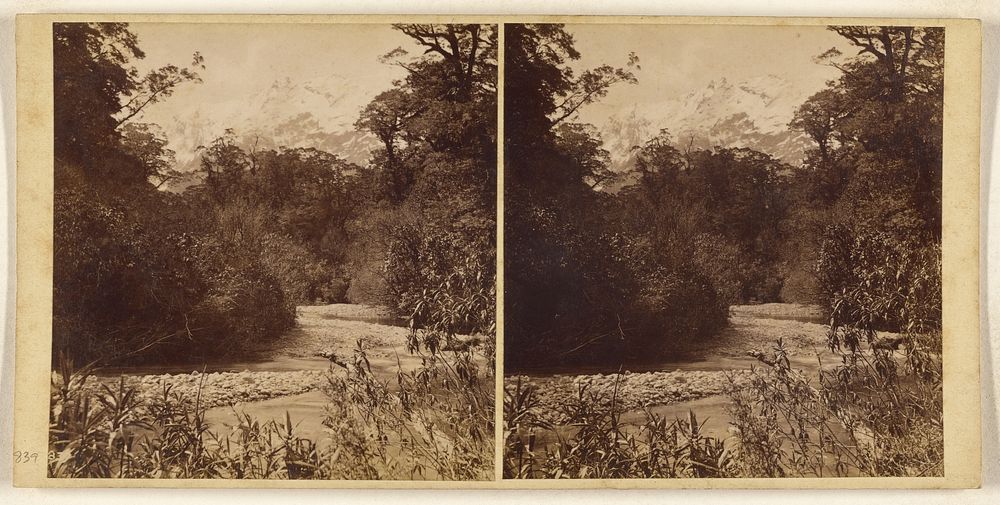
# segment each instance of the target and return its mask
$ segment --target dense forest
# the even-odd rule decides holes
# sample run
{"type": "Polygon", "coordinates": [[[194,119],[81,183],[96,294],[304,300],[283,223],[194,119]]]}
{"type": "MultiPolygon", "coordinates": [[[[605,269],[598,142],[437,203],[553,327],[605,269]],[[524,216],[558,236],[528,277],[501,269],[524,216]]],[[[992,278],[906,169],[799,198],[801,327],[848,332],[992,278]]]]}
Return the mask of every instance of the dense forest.
{"type": "MultiPolygon", "coordinates": [[[[291,147],[232,128],[200,147],[196,173],[182,172],[162,128],[142,120],[151,104],[169,103],[180,88],[198,86],[212,61],[195,52],[186,67],[170,63],[140,74],[141,40],[122,23],[56,23],[54,34],[54,252],[50,476],[82,477],[491,479],[494,471],[495,370],[498,27],[483,25],[392,25],[417,50],[393,49],[380,60],[403,71],[353,117],[354,128],[378,144],[363,164],[315,147],[291,147]],[[321,370],[207,371],[210,364],[252,356],[263,347],[287,344],[308,318],[319,322],[307,354],[287,354],[321,370]],[[302,431],[286,409],[283,420],[259,420],[246,412],[269,386],[274,397],[297,403],[299,392],[326,395],[313,432],[302,431]],[[382,306],[408,327],[352,320],[355,308],[382,315],[382,306]],[[209,409],[229,408],[238,420],[223,431],[206,419],[209,409]],[[185,367],[183,374],[147,375],[145,364],[185,367]],[[127,371],[113,380],[86,365],[127,371]]],[[[606,98],[610,89],[637,84],[641,54],[622,54],[626,65],[576,69],[580,54],[570,30],[559,24],[505,24],[504,253],[504,477],[731,477],[941,475],[943,471],[941,304],[943,28],[829,26],[852,54],[831,49],[815,59],[838,70],[835,78],[797,107],[787,129],[810,140],[803,162],[793,164],[750,147],[693,145],[666,128],[633,146],[628,171],[618,171],[595,126],[579,122],[580,111],[606,98]],[[701,345],[740,335],[730,322],[768,302],[819,313],[822,320],[769,326],[725,349],[724,359],[746,369],[631,371],[632,365],[656,367],[701,345]],[[727,436],[706,435],[693,409],[673,421],[653,410],[724,395],[727,436]],[[779,328],[809,329],[820,338],[785,343],[779,328]],[[549,366],[575,370],[531,383],[530,373],[549,366]],[[799,369],[807,346],[816,362],[813,377],[799,369]],[[720,388],[693,397],[695,381],[720,388]],[[566,384],[570,398],[550,393],[566,384]]]]}
{"type": "Polygon", "coordinates": [[[624,69],[607,65],[576,73],[570,64],[580,57],[571,35],[560,25],[506,25],[505,88],[505,130],[505,357],[508,371],[561,363],[617,364],[662,358],[716,334],[726,324],[729,305],[778,301],[820,304],[831,318],[834,343],[856,348],[878,330],[933,332],[940,329],[940,266],[944,31],[937,28],[887,27],[829,27],[858,52],[848,57],[833,49],[817,57],[820,62],[837,67],[840,76],[800,105],[788,127],[808,135],[814,145],[801,165],[791,166],[754,149],[719,147],[696,150],[665,130],[634,149],[636,162],[630,174],[614,173],[595,127],[573,122],[579,109],[599,100],[613,87],[634,84],[635,54],[624,69]]]}
{"type": "Polygon", "coordinates": [[[358,116],[354,127],[377,138],[380,145],[365,165],[350,164],[336,153],[307,148],[260,149],[231,129],[202,148],[198,183],[179,193],[162,190],[179,174],[167,140],[155,124],[140,123],[145,106],[170,99],[175,89],[200,83],[199,70],[212,63],[196,53],[187,67],[170,64],[141,75],[133,64],[146,56],[128,25],[115,23],[61,23],[54,25],[55,169],[53,359],[63,354],[80,363],[129,364],[150,361],[197,361],[239,354],[259,342],[275,339],[295,323],[296,305],[341,302],[384,304],[416,328],[433,327],[448,333],[493,335],[495,296],[496,107],[497,35],[495,27],[475,25],[395,25],[424,51],[414,56],[399,48],[385,56],[387,62],[406,68],[405,77],[374,97],[358,116]]]}
{"type": "Polygon", "coordinates": [[[752,148],[696,147],[664,130],[632,148],[633,167],[615,172],[595,126],[575,123],[579,109],[602,99],[612,87],[636,84],[639,56],[628,55],[628,66],[573,70],[580,56],[571,33],[561,25],[505,25],[505,89],[512,98],[505,99],[505,320],[504,475],[509,478],[666,478],[920,476],[943,475],[944,448],[941,346],[941,205],[944,30],[936,27],[829,26],[856,54],[846,55],[833,48],[816,59],[836,68],[839,76],[798,106],[787,128],[812,140],[803,163],[791,165],[752,148]]]}

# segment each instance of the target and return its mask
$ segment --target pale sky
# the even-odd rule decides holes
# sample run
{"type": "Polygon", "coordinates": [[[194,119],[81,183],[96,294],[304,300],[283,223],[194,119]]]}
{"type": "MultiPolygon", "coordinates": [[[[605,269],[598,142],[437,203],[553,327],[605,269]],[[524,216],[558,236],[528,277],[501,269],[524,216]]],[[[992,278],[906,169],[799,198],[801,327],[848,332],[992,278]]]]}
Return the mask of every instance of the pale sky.
{"type": "Polygon", "coordinates": [[[581,111],[580,121],[601,125],[605,117],[617,110],[632,106],[664,108],[666,104],[703,89],[712,81],[724,78],[731,83],[760,80],[773,75],[788,83],[780,91],[795,97],[783,97],[789,104],[798,103],[825,86],[825,82],[838,76],[837,70],[814,62],[813,58],[834,46],[841,48],[845,54],[854,54],[844,45],[844,39],[822,26],[651,25],[567,25],[567,29],[574,37],[582,58],[572,64],[575,69],[591,68],[604,63],[624,67],[629,52],[634,51],[639,57],[640,70],[635,72],[639,83],[635,85],[617,84],[601,102],[581,111]]]}
{"type": "Polygon", "coordinates": [[[332,133],[350,130],[360,111],[375,95],[390,88],[394,80],[404,77],[405,71],[400,67],[380,62],[379,57],[400,46],[415,56],[423,53],[410,38],[384,24],[218,24],[196,23],[134,23],[129,26],[139,38],[139,45],[147,57],[135,64],[141,73],[166,64],[189,66],[193,52],[199,51],[204,58],[205,70],[198,70],[203,82],[181,84],[172,96],[147,108],[135,121],[156,123],[163,127],[180,162],[192,156],[195,145],[206,143],[230,126],[242,134],[253,128],[269,128],[302,114],[310,114],[323,132],[332,133]]]}
{"type": "MultiPolygon", "coordinates": [[[[136,23],[131,25],[147,58],[137,63],[141,70],[169,63],[187,65],[194,50],[205,56],[206,69],[200,72],[204,82],[198,85],[183,85],[169,100],[151,107],[144,114],[150,122],[196,103],[202,111],[250,106],[245,99],[268,88],[275,81],[336,83],[339,102],[332,104],[331,116],[354,116],[373,96],[404,75],[402,68],[378,62],[378,57],[399,46],[419,55],[419,51],[411,39],[385,25],[285,24],[214,24],[136,23]]],[[[814,63],[812,58],[833,46],[845,47],[842,38],[820,26],[635,25],[566,25],[583,57],[571,65],[577,68],[589,68],[605,63],[623,67],[630,50],[638,53],[642,70],[637,71],[638,85],[616,85],[594,110],[583,110],[583,119],[600,113],[600,109],[635,104],[657,103],[689,93],[720,77],[736,83],[771,73],[789,81],[796,90],[816,91],[838,74],[834,69],[814,63]]]]}
{"type": "MultiPolygon", "coordinates": [[[[258,24],[136,23],[131,25],[147,58],[136,63],[141,72],[167,64],[188,65],[195,50],[204,56],[206,69],[200,71],[202,84],[183,83],[167,100],[149,107],[134,120],[162,125],[181,165],[194,159],[196,146],[207,143],[230,127],[245,134],[251,127],[266,130],[307,114],[308,121],[299,121],[293,142],[312,142],[303,132],[314,124],[324,135],[350,131],[360,111],[374,96],[405,75],[404,69],[378,61],[380,56],[400,46],[418,56],[422,51],[410,38],[383,24],[258,24]]],[[[595,124],[599,129],[612,117],[633,109],[652,119],[655,127],[684,123],[689,128],[720,119],[711,115],[746,110],[759,123],[786,124],[796,107],[837,75],[837,70],[815,63],[812,58],[836,45],[851,55],[840,37],[820,26],[808,27],[693,25],[585,25],[567,25],[583,58],[570,64],[577,69],[591,68],[605,63],[623,67],[631,50],[641,59],[637,85],[615,85],[604,99],[581,110],[577,121],[595,124]],[[722,107],[702,117],[688,110],[692,94],[704,93],[710,83],[724,78],[731,84],[750,82],[779,98],[765,108],[760,104],[729,104],[724,98],[722,107]]]]}
{"type": "Polygon", "coordinates": [[[404,76],[402,68],[378,62],[378,57],[397,47],[416,48],[410,38],[385,25],[289,24],[202,24],[132,23],[131,27],[138,36],[140,46],[147,56],[140,64],[140,70],[169,63],[187,65],[196,50],[205,57],[206,70],[200,71],[203,83],[196,85],[184,85],[168,100],[148,110],[147,116],[158,116],[189,103],[195,103],[210,109],[224,104],[239,103],[245,98],[270,86],[273,82],[288,79],[300,82],[338,80],[351,88],[352,95],[336,106],[333,114],[356,113],[377,93],[391,87],[392,80],[404,76]]]}

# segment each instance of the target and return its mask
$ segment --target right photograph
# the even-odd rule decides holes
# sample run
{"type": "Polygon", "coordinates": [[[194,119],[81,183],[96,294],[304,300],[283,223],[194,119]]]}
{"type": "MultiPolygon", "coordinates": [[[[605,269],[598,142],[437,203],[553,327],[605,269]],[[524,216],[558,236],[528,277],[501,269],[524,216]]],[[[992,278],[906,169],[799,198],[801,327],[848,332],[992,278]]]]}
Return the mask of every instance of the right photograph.
{"type": "Polygon", "coordinates": [[[504,479],[732,478],[749,477],[931,477],[944,475],[942,375],[942,133],[945,30],[941,27],[615,24],[505,24],[504,29],[503,419],[504,479]]]}

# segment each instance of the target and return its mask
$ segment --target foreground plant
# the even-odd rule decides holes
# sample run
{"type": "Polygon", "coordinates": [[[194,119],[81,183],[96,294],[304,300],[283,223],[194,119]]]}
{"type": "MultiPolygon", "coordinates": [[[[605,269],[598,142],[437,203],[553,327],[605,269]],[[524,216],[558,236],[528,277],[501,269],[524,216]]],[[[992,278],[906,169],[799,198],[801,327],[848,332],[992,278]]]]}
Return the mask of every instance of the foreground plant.
{"type": "Polygon", "coordinates": [[[897,373],[896,367],[909,359],[892,356],[893,352],[877,349],[840,355],[841,365],[821,371],[818,378],[811,378],[789,367],[785,348],[779,340],[770,358],[762,356],[768,367],[751,370],[750,381],[742,388],[734,389],[729,409],[735,434],[732,438],[743,475],[756,477],[903,476],[940,475],[943,458],[943,438],[940,382],[915,380],[913,373],[897,373]]]}
{"type": "Polygon", "coordinates": [[[483,372],[472,351],[425,355],[425,365],[411,372],[398,371],[395,386],[376,377],[360,343],[345,373],[330,371],[327,390],[330,400],[323,422],[327,436],[314,440],[298,435],[296,424],[287,413],[282,421],[261,421],[234,408],[235,425],[226,432],[211,428],[206,421],[200,390],[192,399],[173,392],[168,384],[152,396],[142,397],[139,390],[120,379],[115,386],[88,384],[91,370],[74,371],[68,361],[54,374],[51,399],[49,475],[56,477],[287,479],[420,479],[471,480],[492,478],[492,372],[483,372]]]}
{"type": "Polygon", "coordinates": [[[541,419],[534,410],[537,406],[533,386],[517,382],[505,392],[504,408],[505,478],[698,478],[735,476],[731,456],[722,441],[702,434],[702,426],[692,411],[686,419],[669,420],[648,410],[645,411],[645,421],[639,426],[629,425],[621,421],[623,410],[617,400],[617,384],[610,398],[604,398],[581,386],[577,397],[566,405],[562,413],[565,423],[558,427],[541,419]]]}
{"type": "Polygon", "coordinates": [[[943,418],[941,316],[941,256],[939,244],[924,245],[910,240],[902,240],[882,230],[831,228],[822,249],[818,270],[830,292],[829,350],[840,361],[831,369],[822,369],[816,381],[790,369],[784,347],[779,340],[770,356],[758,352],[758,356],[768,367],[755,371],[749,386],[733,395],[732,413],[745,474],[756,476],[800,475],[805,476],[853,475],[874,476],[922,476],[943,475],[943,418]]]}
{"type": "Polygon", "coordinates": [[[764,367],[753,367],[747,381],[731,381],[729,413],[732,437],[720,438],[705,435],[694,411],[685,419],[670,420],[647,410],[642,424],[627,424],[620,421],[624,410],[614,396],[605,399],[581,387],[577,398],[565,405],[560,424],[547,423],[538,415],[533,386],[517,382],[506,390],[504,405],[505,478],[669,478],[754,477],[934,476],[942,474],[943,442],[940,378],[925,382],[916,381],[908,357],[892,357],[892,351],[876,350],[841,355],[842,364],[813,378],[791,367],[783,343],[778,341],[771,355],[759,354],[764,367]],[[897,375],[897,365],[911,370],[897,375]]]}

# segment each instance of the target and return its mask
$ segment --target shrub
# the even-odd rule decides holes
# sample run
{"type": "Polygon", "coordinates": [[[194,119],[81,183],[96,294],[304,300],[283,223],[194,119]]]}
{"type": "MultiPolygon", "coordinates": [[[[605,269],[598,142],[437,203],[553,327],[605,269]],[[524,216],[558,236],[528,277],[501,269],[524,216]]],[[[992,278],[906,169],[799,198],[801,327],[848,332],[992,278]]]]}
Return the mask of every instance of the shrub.
{"type": "Polygon", "coordinates": [[[718,235],[704,233],[697,236],[693,241],[693,260],[699,271],[709,278],[720,300],[727,304],[734,304],[743,302],[744,286],[747,282],[745,278],[748,270],[746,259],[737,246],[733,243],[718,235]]]}
{"type": "Polygon", "coordinates": [[[210,289],[206,296],[194,309],[194,322],[199,327],[204,328],[202,346],[216,356],[237,353],[257,343],[277,337],[285,330],[294,325],[295,307],[285,296],[278,281],[258,261],[250,260],[233,264],[228,262],[209,277],[210,289]]]}
{"type": "Polygon", "coordinates": [[[442,232],[413,226],[401,226],[395,230],[384,267],[391,307],[399,314],[407,316],[417,328],[430,327],[447,334],[466,334],[475,333],[492,335],[495,322],[495,252],[491,244],[457,233],[442,232]]]}
{"type": "Polygon", "coordinates": [[[350,266],[350,278],[346,294],[348,303],[376,305],[383,305],[387,302],[385,293],[388,289],[384,277],[384,261],[369,260],[365,261],[354,261],[350,266]]]}
{"type": "Polygon", "coordinates": [[[68,180],[55,197],[54,252],[53,362],[59,352],[67,352],[75,361],[103,363],[134,363],[149,359],[193,359],[220,351],[237,352],[256,341],[275,337],[294,323],[294,304],[315,296],[329,280],[324,266],[302,248],[266,230],[264,214],[248,203],[235,201],[219,210],[216,221],[202,219],[198,199],[153,192],[148,188],[136,187],[131,199],[122,197],[113,189],[68,180]]]}
{"type": "Polygon", "coordinates": [[[347,280],[339,277],[335,277],[320,288],[320,295],[321,299],[329,303],[346,303],[348,300],[348,295],[350,284],[347,280]]]}
{"type": "Polygon", "coordinates": [[[725,323],[727,315],[727,306],[720,301],[708,281],[693,273],[681,271],[669,272],[659,270],[642,279],[640,290],[627,306],[623,317],[626,327],[626,341],[629,359],[655,359],[684,348],[699,339],[713,336],[725,323]]]}
{"type": "Polygon", "coordinates": [[[387,381],[381,381],[373,374],[366,353],[359,345],[345,375],[331,372],[326,390],[329,401],[323,420],[328,439],[314,440],[297,435],[294,421],[286,414],[283,422],[264,422],[234,410],[236,423],[231,430],[215,431],[207,424],[199,393],[190,399],[173,392],[168,384],[148,397],[121,379],[116,385],[88,386],[89,369],[74,371],[68,360],[62,360],[58,374],[54,372],[50,405],[49,473],[50,477],[110,478],[343,479],[398,479],[485,480],[493,477],[492,373],[479,367],[471,352],[424,354],[426,365],[409,373],[397,373],[398,392],[392,392],[387,381]]]}
{"type": "Polygon", "coordinates": [[[279,234],[268,233],[261,242],[261,264],[278,282],[285,298],[294,305],[309,304],[319,301],[323,302],[334,301],[336,296],[341,296],[336,291],[332,291],[335,272],[334,268],[318,258],[305,246],[279,234]]]}
{"type": "Polygon", "coordinates": [[[728,305],[722,300],[710,280],[688,258],[677,258],[672,251],[655,250],[647,243],[616,234],[609,242],[614,250],[611,276],[630,280],[622,287],[621,309],[617,323],[624,347],[624,357],[630,360],[655,359],[687,346],[695,341],[712,336],[726,324],[728,305]]]}
{"type": "Polygon", "coordinates": [[[924,242],[914,238],[897,238],[887,231],[875,229],[855,229],[842,225],[829,227],[824,237],[817,266],[818,276],[832,316],[835,343],[843,342],[853,350],[861,340],[872,340],[878,330],[912,333],[923,333],[941,329],[941,251],[939,241],[924,242]]]}
{"type": "Polygon", "coordinates": [[[184,334],[184,318],[206,291],[204,280],[198,273],[192,254],[197,234],[177,231],[177,221],[185,219],[181,209],[165,206],[157,212],[148,208],[144,200],[151,197],[137,188],[137,196],[130,200],[106,194],[84,185],[68,184],[56,191],[54,200],[53,363],[59,352],[66,352],[82,362],[135,360],[142,351],[154,348],[161,351],[163,343],[184,334]],[[161,224],[159,229],[148,226],[154,212],[161,224]]]}
{"type": "Polygon", "coordinates": [[[790,262],[785,264],[783,279],[778,298],[783,302],[788,303],[811,304],[816,303],[820,295],[815,271],[815,262],[790,262]]]}
{"type": "Polygon", "coordinates": [[[508,303],[517,308],[508,308],[505,363],[509,371],[537,365],[548,366],[570,363],[600,363],[607,364],[658,359],[714,334],[726,324],[728,310],[713,283],[683,252],[667,248],[655,248],[646,237],[622,233],[612,233],[591,237],[576,237],[559,258],[550,251],[542,257],[528,259],[526,253],[520,253],[526,270],[511,273],[545,291],[541,293],[507,293],[508,303]]]}
{"type": "Polygon", "coordinates": [[[687,419],[668,420],[648,410],[644,421],[638,428],[626,426],[621,420],[622,408],[616,401],[617,386],[610,399],[597,396],[581,385],[577,398],[565,406],[564,412],[569,428],[556,427],[541,420],[533,411],[536,405],[532,389],[518,382],[505,390],[504,404],[504,478],[712,478],[736,476],[734,462],[723,441],[703,435],[696,415],[690,411],[687,419]],[[540,437],[554,439],[553,443],[540,443],[540,437]]]}

